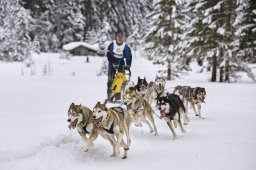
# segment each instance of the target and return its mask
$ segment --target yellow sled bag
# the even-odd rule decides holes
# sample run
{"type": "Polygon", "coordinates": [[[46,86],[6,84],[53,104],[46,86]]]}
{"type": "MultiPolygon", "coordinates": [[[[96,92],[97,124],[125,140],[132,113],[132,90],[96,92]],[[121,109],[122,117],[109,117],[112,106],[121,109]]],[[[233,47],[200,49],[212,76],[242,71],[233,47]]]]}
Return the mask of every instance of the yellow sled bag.
{"type": "Polygon", "coordinates": [[[121,93],[121,88],[124,82],[127,81],[125,74],[126,73],[121,72],[117,72],[117,73],[114,79],[113,80],[111,87],[112,93],[112,95],[114,95],[118,93],[121,93]]]}

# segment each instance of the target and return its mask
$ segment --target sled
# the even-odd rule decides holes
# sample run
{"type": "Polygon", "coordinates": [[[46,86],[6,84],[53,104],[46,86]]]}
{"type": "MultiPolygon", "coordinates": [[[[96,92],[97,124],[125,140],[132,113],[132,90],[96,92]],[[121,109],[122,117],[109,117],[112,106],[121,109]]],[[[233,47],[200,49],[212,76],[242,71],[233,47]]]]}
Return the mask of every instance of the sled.
{"type": "Polygon", "coordinates": [[[112,82],[111,89],[111,98],[110,96],[109,100],[114,103],[119,102],[121,101],[121,97],[122,89],[124,85],[127,81],[126,75],[130,76],[128,78],[129,81],[131,75],[131,71],[129,70],[125,70],[124,74],[123,72],[119,72],[117,71],[115,76],[112,82]]]}

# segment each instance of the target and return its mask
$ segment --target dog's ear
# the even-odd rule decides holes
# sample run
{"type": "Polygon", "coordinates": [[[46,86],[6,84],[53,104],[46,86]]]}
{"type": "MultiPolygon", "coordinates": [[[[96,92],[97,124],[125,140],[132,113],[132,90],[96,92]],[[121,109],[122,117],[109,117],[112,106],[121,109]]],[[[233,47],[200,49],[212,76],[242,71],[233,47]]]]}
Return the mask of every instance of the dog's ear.
{"type": "Polygon", "coordinates": [[[168,92],[166,93],[166,97],[169,101],[169,96],[172,94],[168,92]]]}
{"type": "Polygon", "coordinates": [[[167,91],[166,90],[165,96],[168,96],[170,93],[167,91]]]}
{"type": "Polygon", "coordinates": [[[73,107],[75,105],[74,102],[70,105],[73,107]]]}
{"type": "Polygon", "coordinates": [[[140,78],[138,75],[138,80],[139,82],[140,78]]]}
{"type": "Polygon", "coordinates": [[[130,87],[129,90],[130,91],[132,92],[135,91],[136,88],[134,87],[130,87]]]}
{"type": "Polygon", "coordinates": [[[156,74],[155,81],[158,79],[158,74],[156,74]]]}
{"type": "Polygon", "coordinates": [[[104,105],[106,105],[108,101],[108,100],[107,98],[104,102],[104,105]]]}

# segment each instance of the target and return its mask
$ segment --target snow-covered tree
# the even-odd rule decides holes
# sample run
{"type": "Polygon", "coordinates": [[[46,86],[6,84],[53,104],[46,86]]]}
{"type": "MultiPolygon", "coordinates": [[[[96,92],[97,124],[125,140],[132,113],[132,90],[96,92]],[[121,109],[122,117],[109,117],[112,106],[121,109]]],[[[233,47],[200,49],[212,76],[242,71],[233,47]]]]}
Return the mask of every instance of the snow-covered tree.
{"type": "Polygon", "coordinates": [[[134,30],[132,30],[138,28],[139,32],[139,33],[144,34],[145,26],[146,28],[147,21],[145,17],[147,14],[152,8],[152,1],[154,0],[128,0],[130,1],[124,0],[111,0],[107,1],[103,0],[93,0],[95,1],[90,1],[90,3],[86,2],[89,8],[86,14],[90,16],[87,22],[91,27],[91,29],[97,30],[97,29],[102,23],[107,22],[111,25],[110,35],[113,37],[114,33],[118,30],[123,30],[126,34],[128,36],[132,34],[134,30]]]}
{"type": "Polygon", "coordinates": [[[1,0],[0,3],[0,12],[1,10],[0,17],[0,60],[9,61],[22,61],[29,57],[30,55],[30,51],[32,47],[31,44],[31,40],[29,34],[30,30],[30,26],[32,19],[29,12],[22,7],[19,0],[11,0],[13,1],[5,0],[1,0]]]}
{"type": "Polygon", "coordinates": [[[28,0],[24,0],[24,6],[32,11],[32,14],[35,20],[33,24],[33,30],[31,33],[34,37],[38,37],[42,51],[51,51],[55,52],[62,48],[62,45],[68,43],[72,41],[84,41],[84,29],[85,25],[84,21],[85,19],[82,14],[81,9],[85,8],[84,5],[83,0],[73,0],[69,1],[61,0],[47,0],[37,1],[33,0],[29,1],[28,0]]]}
{"type": "Polygon", "coordinates": [[[217,81],[217,72],[219,68],[220,77],[219,77],[221,82],[224,81],[231,82],[230,78],[236,79],[238,71],[245,71],[248,75],[252,75],[247,71],[251,71],[246,67],[246,64],[242,63],[237,56],[237,47],[236,42],[239,37],[235,36],[236,29],[235,24],[236,18],[240,16],[236,14],[237,1],[223,0],[214,0],[210,1],[204,0],[198,0],[194,5],[193,14],[194,12],[195,16],[191,23],[192,23],[191,29],[187,33],[190,45],[189,46],[189,56],[196,56],[198,63],[203,66],[202,70],[206,68],[212,71],[211,81],[217,81]]]}
{"type": "Polygon", "coordinates": [[[188,13],[184,11],[186,5],[185,1],[177,0],[161,0],[156,2],[154,10],[149,17],[152,18],[151,28],[145,37],[145,41],[147,44],[146,49],[147,53],[153,57],[159,57],[166,60],[168,64],[168,74],[167,79],[170,80],[177,77],[181,74],[183,70],[188,70],[187,62],[187,58],[184,54],[182,43],[184,40],[183,32],[187,27],[187,22],[189,19],[188,13]]]}
{"type": "Polygon", "coordinates": [[[235,34],[238,38],[236,42],[236,44],[239,48],[236,53],[239,58],[243,60],[243,61],[256,63],[256,12],[256,0],[239,0],[237,5],[236,12],[238,15],[234,24],[236,28],[236,32],[235,34]]]}
{"type": "Polygon", "coordinates": [[[33,28],[35,29],[30,33],[34,36],[39,37],[41,49],[43,51],[56,51],[56,47],[61,48],[63,44],[72,41],[80,41],[89,40],[91,43],[99,41],[104,36],[109,40],[114,38],[115,32],[120,29],[124,31],[128,38],[136,29],[141,35],[145,34],[145,29],[148,22],[147,18],[145,17],[152,8],[152,0],[144,1],[146,0],[111,0],[107,1],[103,0],[68,0],[70,1],[62,0],[23,0],[23,4],[25,8],[30,9],[35,22],[33,28]],[[106,32],[105,26],[106,24],[110,26],[106,32]]]}

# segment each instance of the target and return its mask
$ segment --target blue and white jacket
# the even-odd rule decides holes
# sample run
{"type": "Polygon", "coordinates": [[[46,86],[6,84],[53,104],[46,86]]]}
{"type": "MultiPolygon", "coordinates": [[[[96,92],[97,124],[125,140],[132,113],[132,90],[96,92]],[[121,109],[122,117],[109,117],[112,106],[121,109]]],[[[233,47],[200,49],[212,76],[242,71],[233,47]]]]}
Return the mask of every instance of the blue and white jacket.
{"type": "Polygon", "coordinates": [[[121,44],[120,45],[116,43],[115,39],[108,47],[107,54],[107,58],[109,62],[109,69],[112,70],[113,69],[113,65],[119,65],[119,71],[123,71],[125,64],[124,60],[126,60],[126,64],[127,66],[131,66],[132,60],[132,55],[131,50],[124,42],[121,44]]]}

